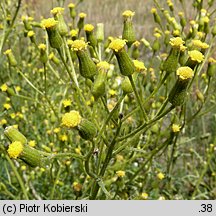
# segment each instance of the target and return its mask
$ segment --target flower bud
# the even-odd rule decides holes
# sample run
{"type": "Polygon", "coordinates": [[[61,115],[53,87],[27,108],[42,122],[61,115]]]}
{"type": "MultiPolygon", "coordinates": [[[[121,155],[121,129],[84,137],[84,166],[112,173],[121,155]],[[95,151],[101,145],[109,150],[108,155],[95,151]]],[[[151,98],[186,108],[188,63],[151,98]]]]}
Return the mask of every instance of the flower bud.
{"type": "Polygon", "coordinates": [[[129,48],[132,44],[136,39],[135,32],[133,27],[132,18],[133,17],[135,13],[129,10],[127,10],[123,12],[124,21],[123,30],[122,39],[125,39],[128,46],[129,48]]]}
{"type": "Polygon", "coordinates": [[[76,12],[75,5],[76,4],[70,3],[68,6],[70,13],[71,18],[74,20],[76,16],[76,12]]]}
{"type": "Polygon", "coordinates": [[[74,40],[72,44],[72,50],[76,51],[77,56],[79,61],[79,67],[80,73],[83,77],[88,78],[92,80],[93,80],[94,76],[97,72],[97,70],[96,66],[93,61],[90,57],[86,50],[87,45],[84,41],[80,40],[74,40]]]}
{"type": "Polygon", "coordinates": [[[203,104],[205,99],[204,96],[200,90],[198,89],[196,89],[196,95],[198,100],[200,100],[203,104]]]}
{"type": "Polygon", "coordinates": [[[92,93],[95,99],[97,100],[97,99],[105,94],[105,86],[106,82],[107,72],[109,70],[110,66],[107,62],[103,61],[105,62],[101,62],[97,64],[98,69],[98,73],[94,82],[92,89],[92,93]]]}
{"type": "Polygon", "coordinates": [[[80,123],[77,128],[81,137],[86,140],[91,140],[96,136],[97,132],[97,130],[94,124],[86,119],[82,119],[80,123]]]}
{"type": "Polygon", "coordinates": [[[86,24],[84,27],[84,30],[86,34],[86,38],[89,43],[89,45],[90,45],[94,48],[96,47],[97,43],[97,41],[94,34],[93,35],[94,26],[90,24],[86,24]]]}
{"type": "Polygon", "coordinates": [[[176,71],[176,70],[178,66],[179,52],[180,51],[174,48],[172,48],[170,52],[170,53],[167,58],[164,62],[162,66],[162,70],[167,72],[168,74],[176,71]]]}
{"type": "Polygon", "coordinates": [[[9,49],[4,52],[4,53],[7,57],[10,65],[14,67],[18,66],[17,65],[17,62],[15,58],[14,54],[13,54],[11,49],[9,49]]]}
{"type": "Polygon", "coordinates": [[[22,16],[22,19],[25,29],[28,31],[32,30],[32,26],[30,22],[31,21],[33,20],[31,18],[26,16],[22,16]]]}
{"type": "Polygon", "coordinates": [[[13,141],[9,146],[9,147],[7,151],[10,157],[11,158],[15,158],[13,159],[19,158],[25,162],[27,164],[32,167],[41,166],[45,165],[46,159],[42,154],[42,152],[35,149],[25,144],[24,144],[20,141],[13,141]]]}
{"type": "Polygon", "coordinates": [[[9,127],[6,127],[4,131],[4,135],[12,142],[17,141],[21,142],[22,144],[26,144],[27,142],[27,140],[25,136],[17,129],[12,126],[7,126],[9,127]]]}
{"type": "Polygon", "coordinates": [[[213,58],[209,58],[208,63],[207,74],[210,78],[211,77],[215,74],[216,70],[216,60],[213,58]]]}
{"type": "Polygon", "coordinates": [[[77,28],[79,29],[79,33],[81,31],[84,26],[84,20],[86,16],[86,14],[84,13],[80,13],[79,16],[79,20],[77,24],[77,28]]]}
{"type": "Polygon", "coordinates": [[[151,12],[153,15],[155,23],[161,24],[161,19],[157,12],[157,9],[156,8],[152,8],[151,11],[151,12]]]}
{"type": "Polygon", "coordinates": [[[189,67],[181,67],[177,70],[176,74],[177,73],[178,78],[168,97],[170,103],[175,106],[179,106],[183,104],[185,102],[187,91],[187,87],[190,80],[194,75],[194,71],[189,67]]]}
{"type": "Polygon", "coordinates": [[[196,50],[191,50],[193,51],[188,51],[188,55],[189,57],[186,63],[186,66],[191,67],[193,70],[195,66],[200,63],[204,60],[204,56],[200,51],[196,50]]]}
{"type": "Polygon", "coordinates": [[[34,31],[30,30],[32,31],[28,31],[27,35],[30,39],[32,43],[36,44],[36,40],[34,31]]]}
{"type": "Polygon", "coordinates": [[[133,44],[132,54],[132,58],[134,59],[138,59],[140,55],[139,48],[138,47],[140,46],[140,42],[139,41],[135,41],[133,44]]]}
{"type": "Polygon", "coordinates": [[[134,65],[128,54],[125,50],[124,47],[126,43],[125,40],[117,39],[115,39],[110,43],[109,48],[112,49],[117,59],[121,74],[125,76],[128,76],[134,73],[135,69],[134,65]]]}
{"type": "Polygon", "coordinates": [[[130,81],[128,77],[125,77],[121,84],[121,87],[124,93],[125,94],[129,94],[133,92],[133,89],[130,81]]]}
{"type": "Polygon", "coordinates": [[[39,47],[40,53],[40,61],[45,64],[48,60],[48,57],[46,51],[46,45],[44,44],[39,44],[38,49],[39,47]]]}
{"type": "Polygon", "coordinates": [[[55,55],[52,51],[48,57],[49,59],[53,61],[53,63],[56,63],[54,64],[59,65],[60,61],[55,55]]]}
{"type": "Polygon", "coordinates": [[[41,24],[46,30],[47,31],[50,45],[53,48],[60,49],[61,45],[62,47],[63,42],[61,36],[58,31],[57,28],[58,21],[57,21],[52,18],[50,18],[42,20],[41,24]]]}
{"type": "Polygon", "coordinates": [[[216,35],[216,24],[214,24],[214,25],[211,32],[214,38],[216,35]]]}
{"type": "Polygon", "coordinates": [[[57,29],[61,36],[65,36],[68,32],[68,29],[66,23],[65,23],[63,15],[62,15],[64,11],[64,8],[58,7],[54,8],[51,11],[51,12],[53,15],[56,21],[58,21],[57,25],[57,29]]]}
{"type": "Polygon", "coordinates": [[[104,41],[104,24],[103,23],[99,23],[97,24],[97,28],[96,37],[98,42],[100,42],[104,41]]]}

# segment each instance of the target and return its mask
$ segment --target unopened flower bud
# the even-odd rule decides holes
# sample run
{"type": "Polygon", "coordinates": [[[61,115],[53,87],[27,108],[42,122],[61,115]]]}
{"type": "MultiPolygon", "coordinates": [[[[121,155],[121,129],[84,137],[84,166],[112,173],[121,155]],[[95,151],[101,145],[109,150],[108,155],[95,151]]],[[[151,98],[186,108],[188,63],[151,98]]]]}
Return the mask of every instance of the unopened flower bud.
{"type": "Polygon", "coordinates": [[[102,23],[98,23],[97,26],[96,37],[98,42],[100,42],[104,41],[104,24],[102,23]]]}
{"type": "Polygon", "coordinates": [[[194,75],[194,71],[189,67],[179,67],[176,73],[178,77],[178,78],[168,97],[171,104],[175,106],[179,106],[183,104],[185,102],[187,91],[187,87],[190,80],[194,75]]]}
{"type": "Polygon", "coordinates": [[[82,40],[74,40],[72,44],[72,51],[73,49],[76,53],[79,61],[79,67],[80,73],[83,77],[88,78],[92,80],[97,72],[97,69],[95,64],[89,55],[86,50],[87,44],[82,40]]]}
{"type": "Polygon", "coordinates": [[[58,21],[57,26],[57,28],[61,36],[65,36],[68,32],[68,29],[63,16],[64,8],[58,7],[54,8],[51,11],[51,12],[53,15],[55,19],[56,20],[58,21]]]}
{"type": "Polygon", "coordinates": [[[53,18],[50,18],[42,20],[41,24],[46,30],[47,31],[50,44],[51,47],[53,48],[60,49],[61,45],[62,47],[63,41],[60,34],[57,29],[57,27],[58,21],[57,21],[53,18]]]}
{"type": "Polygon", "coordinates": [[[110,43],[109,48],[112,49],[117,59],[121,74],[125,76],[128,76],[134,73],[135,69],[134,65],[128,54],[125,50],[124,47],[126,43],[125,40],[119,39],[115,39],[110,43]]]}
{"type": "Polygon", "coordinates": [[[97,132],[97,130],[94,124],[95,123],[91,123],[93,122],[86,120],[88,119],[82,119],[79,125],[78,124],[78,128],[77,128],[81,137],[86,140],[91,140],[96,136],[97,132]]]}
{"type": "Polygon", "coordinates": [[[132,44],[136,39],[135,32],[133,27],[132,18],[133,17],[135,13],[129,10],[127,10],[123,12],[124,22],[123,28],[122,39],[125,39],[128,46],[129,48],[132,44]]]}
{"type": "Polygon", "coordinates": [[[18,131],[20,130],[16,129],[12,126],[7,126],[9,127],[6,127],[4,131],[4,135],[12,142],[16,141],[20,141],[22,144],[26,144],[27,142],[27,140],[25,136],[20,132],[18,131]]]}
{"type": "Polygon", "coordinates": [[[17,62],[15,58],[14,54],[13,54],[11,49],[9,49],[4,52],[4,53],[7,57],[10,65],[14,67],[18,66],[17,65],[17,62]]]}

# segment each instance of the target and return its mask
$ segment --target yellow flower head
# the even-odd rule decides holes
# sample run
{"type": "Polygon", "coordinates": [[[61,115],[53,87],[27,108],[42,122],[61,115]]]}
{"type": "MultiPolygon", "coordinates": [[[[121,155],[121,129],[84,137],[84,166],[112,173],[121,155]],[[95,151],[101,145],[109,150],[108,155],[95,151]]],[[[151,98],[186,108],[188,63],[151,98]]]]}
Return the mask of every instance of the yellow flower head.
{"type": "Polygon", "coordinates": [[[44,28],[49,29],[55,27],[57,25],[58,21],[57,21],[53,18],[49,18],[47,19],[43,19],[41,22],[41,26],[44,28]]]}
{"type": "Polygon", "coordinates": [[[180,48],[180,46],[181,46],[185,43],[182,39],[181,37],[173,37],[175,38],[171,38],[169,43],[170,43],[172,47],[180,48]]]}
{"type": "Polygon", "coordinates": [[[140,42],[138,41],[136,41],[132,44],[136,47],[138,47],[140,44],[140,42]]]}
{"type": "Polygon", "coordinates": [[[64,142],[68,141],[68,136],[65,134],[64,134],[60,136],[60,140],[64,142]]]}
{"type": "Polygon", "coordinates": [[[30,30],[27,34],[28,37],[33,37],[35,34],[35,32],[31,30],[31,32],[30,30]]]}
{"type": "Polygon", "coordinates": [[[84,18],[88,15],[85,13],[79,13],[79,17],[82,18],[84,18]]]}
{"type": "Polygon", "coordinates": [[[196,62],[200,63],[204,60],[204,56],[200,51],[194,50],[192,51],[188,51],[188,54],[190,58],[192,61],[196,61],[196,62]]]}
{"type": "Polygon", "coordinates": [[[84,31],[88,32],[92,32],[94,30],[94,26],[91,24],[86,24],[84,27],[84,31]]]}
{"type": "Polygon", "coordinates": [[[82,148],[79,147],[75,148],[75,153],[76,153],[80,155],[81,155],[81,149],[82,148]]]}
{"type": "Polygon", "coordinates": [[[186,66],[178,68],[176,73],[182,81],[183,80],[184,80],[192,78],[194,74],[194,71],[189,67],[186,66]]]}
{"type": "Polygon", "coordinates": [[[72,185],[74,190],[78,192],[82,190],[82,185],[80,183],[76,182],[74,182],[73,185],[72,185]]]}
{"type": "Polygon", "coordinates": [[[110,68],[110,64],[109,63],[105,61],[102,61],[98,63],[97,66],[99,69],[100,70],[101,69],[105,70],[109,70],[110,68]]]}
{"type": "Polygon", "coordinates": [[[160,38],[161,36],[162,35],[158,32],[154,33],[154,35],[156,38],[160,38]]]}
{"type": "Polygon", "coordinates": [[[67,5],[69,6],[67,7],[71,8],[74,8],[75,6],[75,4],[71,3],[67,5]]]}
{"type": "Polygon", "coordinates": [[[46,50],[46,45],[42,43],[38,45],[38,48],[42,50],[46,50]]]}
{"type": "Polygon", "coordinates": [[[30,140],[28,143],[29,146],[31,147],[35,147],[36,145],[36,141],[34,140],[30,140]]]}
{"type": "Polygon", "coordinates": [[[87,48],[87,43],[85,41],[81,40],[77,40],[73,41],[72,45],[72,49],[75,51],[84,50],[87,48]]]}
{"type": "Polygon", "coordinates": [[[56,7],[52,9],[51,12],[53,15],[60,14],[62,14],[64,12],[64,8],[60,7],[56,7]]]}
{"type": "Polygon", "coordinates": [[[70,36],[72,37],[76,37],[78,34],[78,29],[72,29],[70,32],[70,36]]]}
{"type": "Polygon", "coordinates": [[[144,193],[141,194],[141,198],[145,200],[148,198],[148,194],[144,192],[144,193]]]}
{"type": "Polygon", "coordinates": [[[210,20],[209,17],[206,16],[202,18],[202,21],[205,23],[209,23],[210,20]]]}
{"type": "Polygon", "coordinates": [[[10,158],[14,158],[15,159],[22,153],[23,149],[23,144],[19,141],[14,141],[14,142],[10,144],[8,149],[7,151],[10,157],[10,158]]]}
{"type": "Polygon", "coordinates": [[[58,133],[60,132],[60,128],[54,128],[53,132],[57,134],[58,133]]]}
{"type": "Polygon", "coordinates": [[[2,119],[1,121],[0,119],[0,124],[3,125],[7,124],[7,120],[6,119],[2,119]]]}
{"type": "Polygon", "coordinates": [[[4,55],[7,55],[13,52],[12,51],[11,49],[7,49],[4,53],[4,55]]]}
{"type": "Polygon", "coordinates": [[[204,38],[205,34],[204,32],[199,31],[198,30],[197,35],[200,39],[204,38]]]}
{"type": "Polygon", "coordinates": [[[129,17],[133,17],[135,14],[136,13],[130,10],[127,10],[123,12],[122,15],[122,16],[126,18],[129,17]]]}
{"type": "Polygon", "coordinates": [[[63,100],[63,103],[62,101],[64,108],[71,106],[72,102],[70,99],[64,99],[66,100],[63,100]]]}
{"type": "Polygon", "coordinates": [[[17,92],[21,91],[21,87],[20,86],[16,86],[15,89],[17,92]]]}
{"type": "Polygon", "coordinates": [[[2,106],[6,109],[9,110],[11,107],[12,106],[8,103],[6,103],[2,106]]]}
{"type": "Polygon", "coordinates": [[[172,131],[175,133],[179,132],[181,127],[177,124],[173,124],[172,127],[172,131]]]}
{"type": "Polygon", "coordinates": [[[165,175],[161,172],[160,171],[157,175],[157,177],[159,180],[163,180],[165,177],[165,175]]]}
{"type": "Polygon", "coordinates": [[[64,114],[62,118],[62,125],[67,127],[70,128],[76,127],[76,126],[80,124],[82,118],[81,117],[78,111],[73,110],[69,112],[64,114]]]}
{"type": "Polygon", "coordinates": [[[203,42],[199,40],[194,39],[193,41],[192,39],[192,44],[196,47],[198,48],[205,49],[209,48],[209,45],[208,44],[203,42]]]}
{"type": "Polygon", "coordinates": [[[137,71],[140,71],[138,72],[146,70],[146,68],[143,62],[142,62],[138,60],[133,60],[134,65],[137,71]]]}
{"type": "Polygon", "coordinates": [[[152,15],[153,14],[157,13],[157,9],[153,7],[151,10],[152,15]]]}
{"type": "Polygon", "coordinates": [[[180,46],[180,51],[183,52],[187,49],[187,47],[183,45],[180,46]]]}
{"type": "Polygon", "coordinates": [[[177,14],[181,17],[184,17],[184,13],[182,11],[177,14]]]}
{"type": "Polygon", "coordinates": [[[117,52],[123,49],[126,43],[126,41],[121,39],[115,39],[112,41],[111,42],[109,45],[109,48],[115,51],[116,52],[117,52]]]}
{"type": "Polygon", "coordinates": [[[1,91],[6,92],[8,88],[7,85],[8,84],[4,84],[0,87],[1,91]]]}
{"type": "Polygon", "coordinates": [[[116,90],[110,89],[109,92],[110,95],[113,96],[117,94],[116,90]]]}
{"type": "Polygon", "coordinates": [[[173,36],[178,37],[176,36],[180,36],[180,32],[179,29],[177,29],[173,31],[173,36]]]}
{"type": "Polygon", "coordinates": [[[116,172],[117,176],[121,178],[125,176],[125,171],[120,170],[116,172]]]}
{"type": "Polygon", "coordinates": [[[216,59],[212,58],[211,56],[208,60],[209,63],[216,63],[216,59]]]}

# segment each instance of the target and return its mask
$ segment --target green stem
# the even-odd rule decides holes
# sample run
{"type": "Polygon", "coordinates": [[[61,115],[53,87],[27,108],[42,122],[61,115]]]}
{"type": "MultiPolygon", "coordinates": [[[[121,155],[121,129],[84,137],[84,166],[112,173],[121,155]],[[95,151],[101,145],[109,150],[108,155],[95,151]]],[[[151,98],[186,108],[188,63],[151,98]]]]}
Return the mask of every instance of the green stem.
{"type": "Polygon", "coordinates": [[[23,181],[16,168],[12,161],[6,153],[5,155],[6,159],[10,165],[19,183],[23,193],[25,199],[28,200],[29,198],[27,193],[26,188],[23,181]]]}
{"type": "Polygon", "coordinates": [[[0,46],[0,52],[1,54],[4,45],[7,40],[8,37],[13,28],[14,24],[20,8],[21,6],[21,0],[18,0],[18,4],[16,8],[16,11],[15,12],[10,26],[2,39],[0,46]]]}
{"type": "Polygon", "coordinates": [[[52,200],[54,196],[56,185],[56,180],[58,180],[61,172],[61,167],[59,167],[56,177],[53,183],[53,185],[50,196],[50,200],[52,200]]]}
{"type": "Polygon", "coordinates": [[[66,38],[65,37],[63,38],[66,49],[66,51],[69,61],[72,72],[71,70],[71,76],[73,77],[73,81],[74,81],[76,86],[77,86],[78,89],[79,87],[79,85],[76,74],[72,60],[69,48],[66,41],[66,38]]]}
{"type": "Polygon", "coordinates": [[[142,104],[141,100],[139,96],[134,82],[133,79],[132,75],[128,76],[129,79],[131,84],[136,97],[138,103],[142,112],[144,118],[146,122],[148,121],[148,117],[144,108],[142,104]]]}
{"type": "MultiPolygon", "coordinates": [[[[119,125],[119,126],[116,131],[116,133],[109,147],[108,148],[108,149],[104,163],[100,171],[99,176],[102,178],[104,175],[108,165],[109,165],[109,163],[112,157],[112,152],[113,154],[114,147],[116,143],[116,139],[119,134],[121,127],[121,121],[119,125]]],[[[93,199],[93,201],[96,197],[100,186],[101,185],[97,182],[96,181],[93,187],[92,193],[90,197],[90,199],[93,199]]]]}
{"type": "Polygon", "coordinates": [[[154,118],[148,122],[143,124],[136,129],[130,133],[122,137],[117,138],[117,141],[121,141],[126,139],[132,136],[133,136],[139,132],[143,130],[147,127],[152,125],[157,121],[163,117],[173,109],[175,108],[174,106],[170,106],[168,109],[161,114],[157,116],[158,115],[154,116],[156,117],[154,118]]]}
{"type": "Polygon", "coordinates": [[[129,182],[133,181],[137,176],[145,167],[152,159],[159,151],[168,145],[169,145],[169,144],[171,141],[171,137],[169,137],[166,141],[157,147],[153,150],[151,152],[144,163],[142,165],[134,174],[129,180],[129,182]]]}

